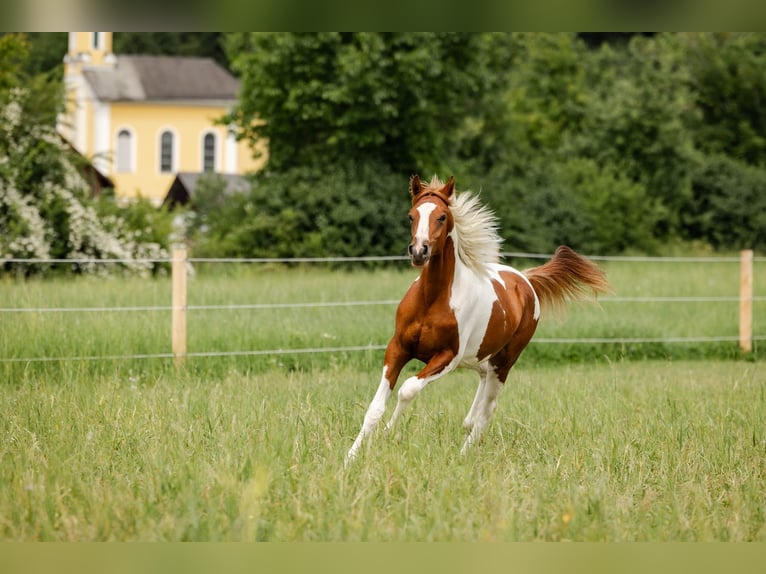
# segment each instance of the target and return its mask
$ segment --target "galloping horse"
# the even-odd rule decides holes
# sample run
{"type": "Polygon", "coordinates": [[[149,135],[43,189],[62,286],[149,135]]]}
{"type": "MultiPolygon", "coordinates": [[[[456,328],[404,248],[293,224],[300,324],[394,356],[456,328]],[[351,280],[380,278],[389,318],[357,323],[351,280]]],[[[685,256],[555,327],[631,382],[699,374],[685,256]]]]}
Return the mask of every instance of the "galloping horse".
{"type": "Polygon", "coordinates": [[[406,407],[425,386],[459,367],[473,368],[481,375],[477,393],[462,425],[469,431],[461,450],[462,454],[480,438],[496,406],[498,395],[512,367],[533,336],[541,314],[541,306],[558,306],[570,300],[584,299],[590,290],[595,294],[608,291],[608,283],[602,271],[591,262],[564,245],[559,247],[550,261],[538,267],[522,272],[499,263],[500,239],[494,214],[469,193],[455,194],[454,176],[445,185],[436,177],[424,184],[416,174],[410,181],[412,207],[409,213],[412,235],[409,251],[412,264],[422,270],[401,301],[396,314],[395,332],[387,346],[380,385],[365,415],[362,427],[346,457],[346,463],[356,457],[363,441],[374,429],[384,414],[385,405],[395,386],[401,369],[413,358],[425,363],[425,368],[402,383],[394,412],[386,428],[391,428],[406,407]]]}

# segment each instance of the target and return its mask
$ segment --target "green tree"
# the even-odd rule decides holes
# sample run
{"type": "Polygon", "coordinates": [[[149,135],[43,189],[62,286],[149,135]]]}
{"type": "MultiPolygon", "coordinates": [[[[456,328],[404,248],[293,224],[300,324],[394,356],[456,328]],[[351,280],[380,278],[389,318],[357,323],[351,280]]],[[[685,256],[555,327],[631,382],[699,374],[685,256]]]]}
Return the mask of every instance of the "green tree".
{"type": "Polygon", "coordinates": [[[699,113],[690,124],[698,149],[707,154],[725,154],[752,165],[766,167],[766,64],[766,35],[759,33],[718,34],[708,33],[678,35],[676,39],[683,52],[689,71],[688,84],[695,106],[699,113]]]}
{"type": "Polygon", "coordinates": [[[704,156],[693,176],[692,194],[683,210],[683,217],[687,238],[703,240],[716,248],[729,249],[766,249],[766,170],[745,163],[723,154],[704,156]]]}
{"type": "Polygon", "coordinates": [[[317,166],[373,159],[404,175],[419,171],[441,171],[456,154],[456,130],[482,97],[483,65],[480,35],[451,33],[427,34],[403,33],[253,33],[229,35],[227,46],[233,68],[242,80],[241,98],[230,118],[238,127],[240,136],[254,141],[263,138],[269,141],[269,169],[282,170],[297,166],[317,166]]]}
{"type": "Polygon", "coordinates": [[[612,166],[626,177],[643,185],[645,192],[645,201],[652,206],[654,216],[650,221],[654,225],[653,234],[660,239],[676,238],[680,230],[680,209],[689,195],[694,156],[693,139],[687,127],[692,113],[691,99],[686,86],[687,72],[673,37],[665,34],[650,38],[635,36],[625,50],[615,50],[605,45],[590,58],[587,83],[591,86],[585,117],[581,129],[567,144],[566,154],[592,158],[601,166],[612,166]]]}

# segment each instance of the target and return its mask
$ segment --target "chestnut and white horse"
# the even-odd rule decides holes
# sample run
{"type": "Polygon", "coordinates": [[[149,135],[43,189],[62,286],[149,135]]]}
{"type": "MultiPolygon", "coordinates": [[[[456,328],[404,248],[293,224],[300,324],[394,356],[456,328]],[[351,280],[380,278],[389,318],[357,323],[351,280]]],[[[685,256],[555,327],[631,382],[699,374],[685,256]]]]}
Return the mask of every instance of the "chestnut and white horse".
{"type": "Polygon", "coordinates": [[[469,193],[455,194],[454,176],[445,185],[435,177],[428,183],[422,182],[414,175],[410,183],[412,207],[409,213],[412,236],[409,252],[413,266],[423,269],[401,301],[396,314],[395,332],[386,349],[381,381],[365,415],[361,429],[346,456],[346,463],[355,458],[365,438],[370,435],[383,416],[387,400],[392,393],[401,370],[413,358],[426,364],[420,372],[404,381],[398,392],[397,405],[386,428],[391,428],[407,406],[425,386],[460,366],[477,370],[480,377],[477,393],[462,425],[469,431],[461,450],[461,454],[480,438],[495,408],[498,395],[512,367],[533,336],[541,314],[541,306],[557,305],[609,290],[607,280],[598,267],[566,246],[559,247],[550,261],[538,267],[522,272],[499,263],[500,239],[494,214],[469,193]]]}

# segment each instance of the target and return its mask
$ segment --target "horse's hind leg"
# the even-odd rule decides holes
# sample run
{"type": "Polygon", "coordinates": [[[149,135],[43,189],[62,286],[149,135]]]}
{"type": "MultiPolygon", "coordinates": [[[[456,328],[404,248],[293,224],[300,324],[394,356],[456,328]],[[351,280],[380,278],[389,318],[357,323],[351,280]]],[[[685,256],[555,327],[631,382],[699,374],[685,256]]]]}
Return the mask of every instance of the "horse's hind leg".
{"type": "Polygon", "coordinates": [[[476,393],[471,406],[463,422],[463,427],[469,431],[473,428],[478,406],[483,399],[483,395],[486,384],[487,370],[487,364],[482,364],[478,369],[480,379],[479,382],[476,393]]]}
{"type": "Polygon", "coordinates": [[[528,339],[522,342],[512,341],[502,351],[490,359],[487,368],[483,392],[478,403],[471,408],[474,412],[472,428],[461,449],[461,454],[465,454],[468,448],[479,440],[497,405],[498,396],[506,380],[510,370],[517,360],[528,342],[528,339]]]}
{"type": "Polygon", "coordinates": [[[497,405],[497,399],[503,384],[494,368],[491,367],[487,369],[480,387],[481,394],[477,393],[477,398],[468,415],[472,417],[470,431],[461,449],[461,454],[465,454],[470,446],[479,440],[491,417],[497,405]]]}

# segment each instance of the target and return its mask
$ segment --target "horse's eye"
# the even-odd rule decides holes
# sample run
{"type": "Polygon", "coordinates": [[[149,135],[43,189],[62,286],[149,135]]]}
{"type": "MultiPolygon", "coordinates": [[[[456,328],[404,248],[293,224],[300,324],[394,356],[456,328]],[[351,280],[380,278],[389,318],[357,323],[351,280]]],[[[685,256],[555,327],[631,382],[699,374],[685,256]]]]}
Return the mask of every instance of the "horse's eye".
{"type": "Polygon", "coordinates": [[[448,215],[444,214],[437,219],[437,220],[439,223],[443,223],[446,222],[447,216],[448,215]]]}
{"type": "Polygon", "coordinates": [[[414,217],[411,215],[409,215],[408,218],[409,218],[409,222],[412,223],[414,222],[414,217]]]}

